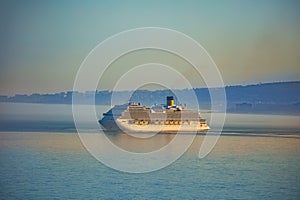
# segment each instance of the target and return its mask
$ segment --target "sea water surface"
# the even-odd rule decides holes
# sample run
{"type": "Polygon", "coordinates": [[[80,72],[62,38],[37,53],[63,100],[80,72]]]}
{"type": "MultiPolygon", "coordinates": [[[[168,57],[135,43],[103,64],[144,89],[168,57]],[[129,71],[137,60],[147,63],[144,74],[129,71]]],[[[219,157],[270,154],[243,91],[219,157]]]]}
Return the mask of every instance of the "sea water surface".
{"type": "MultiPolygon", "coordinates": [[[[142,174],[132,174],[116,171],[104,165],[91,156],[81,143],[74,126],[71,105],[20,104],[6,103],[0,103],[0,199],[7,199],[300,199],[300,125],[299,116],[260,115],[242,114],[227,114],[224,130],[213,151],[202,160],[197,157],[204,135],[198,135],[189,149],[182,157],[168,167],[154,172],[142,174]]],[[[127,150],[135,152],[146,152],[162,147],[171,141],[174,136],[163,134],[154,136],[148,141],[135,139],[125,134],[111,134],[110,138],[115,144],[127,150]]],[[[99,117],[108,107],[98,106],[97,109],[99,117]]],[[[209,121],[210,113],[202,113],[206,117],[209,121]]]]}

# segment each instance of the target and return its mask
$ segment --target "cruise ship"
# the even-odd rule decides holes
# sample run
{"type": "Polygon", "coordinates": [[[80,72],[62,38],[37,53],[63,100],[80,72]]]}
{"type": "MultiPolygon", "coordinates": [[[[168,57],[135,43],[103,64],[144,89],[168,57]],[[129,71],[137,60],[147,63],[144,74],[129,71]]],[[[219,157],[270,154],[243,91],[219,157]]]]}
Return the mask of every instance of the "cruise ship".
{"type": "Polygon", "coordinates": [[[105,130],[110,131],[119,131],[121,130],[131,132],[159,132],[163,133],[192,132],[204,132],[210,129],[207,124],[205,119],[201,117],[199,112],[188,108],[183,106],[179,106],[175,105],[174,98],[173,96],[167,96],[167,100],[166,105],[158,106],[154,106],[150,108],[146,106],[131,102],[127,104],[119,105],[115,106],[107,112],[103,114],[103,118],[99,122],[105,130]]]}

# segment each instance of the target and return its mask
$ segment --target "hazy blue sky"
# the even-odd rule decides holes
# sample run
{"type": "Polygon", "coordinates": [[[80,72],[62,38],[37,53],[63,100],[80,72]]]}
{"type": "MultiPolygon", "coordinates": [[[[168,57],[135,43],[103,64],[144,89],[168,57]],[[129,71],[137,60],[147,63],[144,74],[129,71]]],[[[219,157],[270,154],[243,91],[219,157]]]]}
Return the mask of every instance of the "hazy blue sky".
{"type": "Polygon", "coordinates": [[[0,70],[0,94],[31,93],[51,93],[61,91],[71,90],[76,73],[82,61],[92,48],[108,37],[121,31],[134,28],[148,26],[164,27],[174,29],[189,35],[203,45],[210,54],[218,66],[224,80],[225,84],[229,85],[277,81],[300,80],[300,1],[253,0],[245,1],[240,0],[208,1],[177,1],[173,0],[151,1],[24,1],[9,1],[0,2],[0,70]]]}

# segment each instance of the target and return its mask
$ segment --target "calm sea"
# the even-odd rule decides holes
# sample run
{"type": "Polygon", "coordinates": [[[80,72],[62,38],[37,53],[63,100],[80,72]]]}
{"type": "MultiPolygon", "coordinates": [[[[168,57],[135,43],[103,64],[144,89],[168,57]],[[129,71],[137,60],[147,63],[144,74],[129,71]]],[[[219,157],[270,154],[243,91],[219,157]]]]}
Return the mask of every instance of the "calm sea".
{"type": "MultiPolygon", "coordinates": [[[[183,156],[171,165],[158,171],[144,174],[131,174],[117,171],[107,167],[92,157],[82,145],[76,133],[72,116],[72,110],[71,105],[22,104],[0,103],[0,110],[0,177],[0,199],[7,199],[300,199],[300,121],[298,116],[261,115],[241,114],[227,114],[224,131],[213,151],[206,157],[200,160],[197,156],[203,137],[200,135],[196,137],[193,144],[183,156]]],[[[155,149],[165,145],[173,138],[169,135],[157,135],[152,139],[150,144],[141,143],[124,134],[110,135],[112,141],[119,146],[130,151],[139,152],[155,149]]],[[[99,118],[108,107],[98,106],[97,110],[99,118]]],[[[210,113],[202,113],[209,121],[210,113]]]]}

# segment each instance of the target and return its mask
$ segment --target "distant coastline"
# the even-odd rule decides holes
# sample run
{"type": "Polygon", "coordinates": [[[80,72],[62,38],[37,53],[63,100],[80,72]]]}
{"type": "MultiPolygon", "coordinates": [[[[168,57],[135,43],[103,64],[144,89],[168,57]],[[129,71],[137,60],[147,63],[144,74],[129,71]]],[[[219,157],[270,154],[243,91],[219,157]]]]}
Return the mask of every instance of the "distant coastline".
{"type": "MultiPolygon", "coordinates": [[[[225,87],[227,99],[227,111],[234,113],[256,113],[279,114],[293,114],[300,115],[300,81],[294,81],[292,82],[283,82],[267,83],[251,85],[245,85],[227,86],[225,87]]],[[[18,94],[14,96],[0,96],[0,102],[29,103],[54,104],[72,104],[72,96],[74,93],[82,98],[82,104],[86,104],[85,99],[91,99],[93,92],[88,91],[86,92],[69,91],[63,92],[51,94],[41,94],[37,93],[29,95],[25,94],[18,94]]],[[[134,92],[131,98],[132,101],[140,102],[146,105],[161,104],[165,103],[165,96],[172,95],[171,90],[157,90],[153,91],[145,90],[139,90],[134,92]]],[[[210,109],[210,96],[207,88],[195,88],[194,90],[200,104],[200,109],[210,109]]],[[[95,103],[98,105],[110,105],[112,93],[111,91],[96,91],[95,96],[95,103]]],[[[181,99],[181,103],[190,104],[189,95],[194,91],[185,89],[179,89],[175,91],[186,97],[185,99],[181,99]]],[[[117,91],[115,93],[120,102],[120,104],[130,91],[117,91]]]]}

